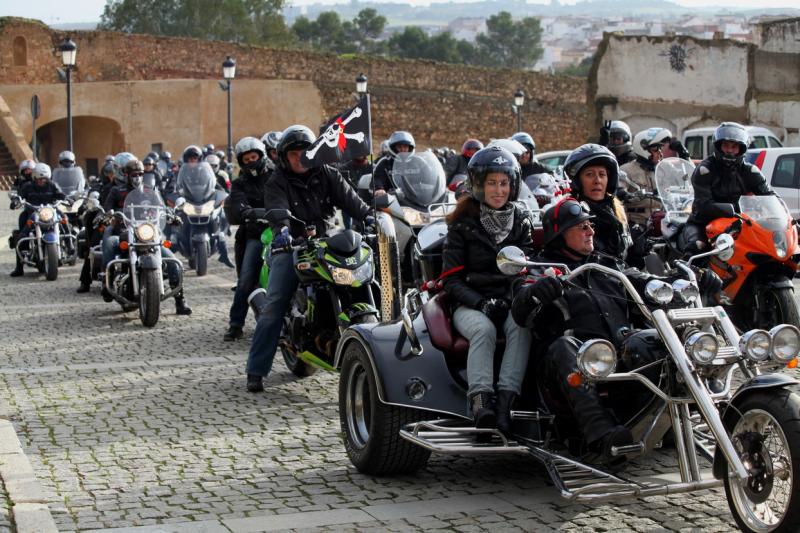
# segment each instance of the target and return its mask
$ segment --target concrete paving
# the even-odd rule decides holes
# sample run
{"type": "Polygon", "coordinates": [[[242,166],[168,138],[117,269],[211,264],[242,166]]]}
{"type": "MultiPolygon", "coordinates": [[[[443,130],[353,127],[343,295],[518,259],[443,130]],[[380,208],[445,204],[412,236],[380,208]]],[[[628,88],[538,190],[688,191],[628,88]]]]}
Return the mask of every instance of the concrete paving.
{"type": "MultiPolygon", "coordinates": [[[[0,333],[3,342],[0,363],[0,417],[11,421],[54,521],[60,531],[168,532],[345,531],[731,531],[734,527],[722,490],[590,506],[563,502],[536,462],[511,457],[479,458],[433,457],[427,467],[414,476],[376,478],[359,474],[347,459],[339,434],[336,374],[320,372],[306,379],[295,378],[278,359],[261,395],[244,391],[244,364],[254,323],[249,317],[244,340],[223,343],[235,274],[214,260],[205,279],[188,272],[186,295],[195,313],[189,317],[176,317],[171,300],[162,304],[164,315],[153,330],[142,327],[135,312],[124,314],[116,303],[103,303],[96,284],[89,294],[76,294],[78,267],[65,267],[53,283],[30,271],[24,278],[9,278],[14,259],[4,237],[0,244],[0,333]]],[[[630,466],[635,473],[649,476],[674,474],[674,459],[664,452],[630,466]]],[[[18,214],[0,204],[0,234],[7,235],[18,214]]],[[[10,530],[10,502],[0,494],[0,532],[10,530]]]]}

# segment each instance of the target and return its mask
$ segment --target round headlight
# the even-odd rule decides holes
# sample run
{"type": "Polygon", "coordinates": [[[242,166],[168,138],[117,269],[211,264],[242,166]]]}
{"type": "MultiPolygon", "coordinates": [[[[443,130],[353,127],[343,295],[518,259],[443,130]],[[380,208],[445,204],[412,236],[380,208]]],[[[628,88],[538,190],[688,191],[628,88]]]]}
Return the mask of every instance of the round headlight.
{"type": "Polygon", "coordinates": [[[155,235],[155,229],[153,225],[148,223],[144,223],[136,227],[135,232],[137,239],[144,242],[150,241],[154,239],[155,235]]]}
{"type": "Polygon", "coordinates": [[[672,283],[673,292],[678,295],[682,302],[687,303],[694,301],[699,297],[699,289],[691,282],[684,279],[679,279],[672,283]]]}
{"type": "Polygon", "coordinates": [[[596,339],[585,342],[578,351],[577,358],[578,366],[582,374],[590,378],[603,378],[613,373],[616,363],[616,351],[613,345],[609,341],[600,339],[596,339]]]}
{"type": "Polygon", "coordinates": [[[645,292],[648,298],[657,304],[664,305],[670,303],[673,297],[673,290],[671,286],[665,282],[660,280],[650,280],[645,287],[645,292]]]}
{"type": "Polygon", "coordinates": [[[769,356],[772,343],[772,338],[768,332],[760,329],[755,329],[747,332],[741,336],[739,343],[739,349],[746,358],[753,362],[761,362],[766,360],[769,356]]]}
{"type": "Polygon", "coordinates": [[[49,207],[44,207],[39,210],[38,215],[39,220],[43,222],[49,222],[53,220],[55,214],[53,209],[49,207]]]}
{"type": "Polygon", "coordinates": [[[794,326],[785,324],[772,328],[769,333],[772,339],[772,356],[775,361],[782,363],[786,363],[795,358],[800,350],[800,330],[794,326]]]}
{"type": "Polygon", "coordinates": [[[691,356],[693,360],[700,364],[707,364],[713,361],[717,354],[719,346],[716,336],[706,332],[694,332],[687,340],[685,344],[686,352],[691,356]]]}

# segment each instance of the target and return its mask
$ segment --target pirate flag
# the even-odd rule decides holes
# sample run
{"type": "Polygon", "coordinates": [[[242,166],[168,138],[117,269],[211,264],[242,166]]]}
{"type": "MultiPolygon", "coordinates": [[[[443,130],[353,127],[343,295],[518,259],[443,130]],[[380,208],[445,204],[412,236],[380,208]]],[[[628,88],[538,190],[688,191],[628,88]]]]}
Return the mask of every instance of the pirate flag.
{"type": "Polygon", "coordinates": [[[356,106],[343,112],[331,120],[323,129],[322,133],[303,155],[302,164],[307,168],[313,168],[328,164],[349,160],[371,154],[371,121],[368,95],[364,95],[356,106]]]}

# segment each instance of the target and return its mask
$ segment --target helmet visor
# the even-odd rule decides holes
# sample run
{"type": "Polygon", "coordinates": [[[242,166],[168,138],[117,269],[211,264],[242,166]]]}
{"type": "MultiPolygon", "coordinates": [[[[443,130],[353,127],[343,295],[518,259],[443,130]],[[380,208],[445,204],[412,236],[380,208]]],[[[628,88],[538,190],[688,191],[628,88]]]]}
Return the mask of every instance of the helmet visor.
{"type": "Polygon", "coordinates": [[[417,206],[424,207],[441,200],[446,191],[446,183],[445,174],[440,162],[431,151],[417,153],[401,153],[396,156],[393,167],[392,176],[397,188],[403,191],[406,199],[417,206]]]}

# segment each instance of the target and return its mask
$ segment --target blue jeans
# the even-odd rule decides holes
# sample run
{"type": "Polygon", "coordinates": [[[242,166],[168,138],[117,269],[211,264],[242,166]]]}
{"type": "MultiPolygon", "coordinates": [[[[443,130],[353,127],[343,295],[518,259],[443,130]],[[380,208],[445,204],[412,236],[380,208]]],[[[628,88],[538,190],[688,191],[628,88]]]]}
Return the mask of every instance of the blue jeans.
{"type": "Polygon", "coordinates": [[[268,284],[264,309],[259,315],[247,363],[247,373],[264,377],[269,374],[278,345],[284,317],[291,303],[299,282],[294,270],[293,258],[291,253],[282,253],[269,256],[268,261],[270,269],[270,283],[268,284]]]}
{"type": "Polygon", "coordinates": [[[248,239],[247,238],[233,302],[230,309],[229,318],[229,326],[243,327],[248,311],[248,304],[247,299],[249,295],[257,286],[263,262],[262,257],[263,245],[260,239],[248,239]]]}

